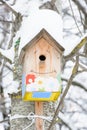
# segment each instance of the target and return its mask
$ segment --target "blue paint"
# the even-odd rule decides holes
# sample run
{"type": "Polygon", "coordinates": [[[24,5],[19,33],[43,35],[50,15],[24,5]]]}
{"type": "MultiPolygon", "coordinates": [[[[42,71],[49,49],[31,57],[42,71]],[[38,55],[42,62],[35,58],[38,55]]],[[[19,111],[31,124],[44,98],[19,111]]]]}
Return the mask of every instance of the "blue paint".
{"type": "Polygon", "coordinates": [[[50,92],[33,92],[32,98],[50,98],[50,97],[52,93],[50,92]]]}
{"type": "Polygon", "coordinates": [[[23,98],[26,90],[25,78],[25,74],[23,74],[22,77],[22,96],[23,98]]]}

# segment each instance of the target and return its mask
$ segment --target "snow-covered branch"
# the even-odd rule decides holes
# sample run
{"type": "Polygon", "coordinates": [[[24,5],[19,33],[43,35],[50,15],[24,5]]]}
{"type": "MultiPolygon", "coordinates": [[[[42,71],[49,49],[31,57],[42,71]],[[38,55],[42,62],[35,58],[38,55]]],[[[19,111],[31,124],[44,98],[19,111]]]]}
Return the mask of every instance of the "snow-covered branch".
{"type": "Polygon", "coordinates": [[[87,6],[85,2],[85,1],[76,0],[72,0],[78,7],[87,17],[87,6]]]}
{"type": "Polygon", "coordinates": [[[70,129],[68,130],[77,130],[77,129],[74,124],[75,123],[72,124],[68,118],[67,119],[67,115],[66,117],[63,113],[60,112],[59,117],[64,125],[70,129]],[[65,117],[65,118],[64,119],[64,117],[65,117]]]}
{"type": "Polygon", "coordinates": [[[13,45],[10,49],[6,50],[0,48],[0,54],[6,58],[7,59],[11,61],[12,63],[14,60],[14,47],[13,45]]]}
{"type": "MultiPolygon", "coordinates": [[[[84,106],[81,105],[78,101],[77,99],[77,101],[71,98],[69,98],[69,100],[76,104],[77,105],[82,109],[82,113],[84,111],[86,114],[87,112],[87,111],[84,107],[84,106]]],[[[66,99],[68,100],[68,98],[66,99]]],[[[73,111],[72,112],[73,114],[73,111]]]]}
{"type": "Polygon", "coordinates": [[[66,61],[70,59],[74,56],[76,56],[78,52],[87,42],[87,36],[83,38],[77,45],[71,52],[69,52],[71,53],[64,57],[64,58],[66,61]]]}
{"type": "MultiPolygon", "coordinates": [[[[73,80],[72,83],[72,85],[79,87],[86,91],[87,91],[87,88],[84,86],[85,85],[77,81],[73,80]]],[[[62,80],[68,82],[69,79],[68,79],[64,77],[62,77],[62,80]]]]}
{"type": "Polygon", "coordinates": [[[1,2],[8,8],[9,8],[10,11],[12,11],[12,13],[16,16],[19,14],[8,4],[4,1],[2,0],[0,0],[0,2],[1,2]]]}

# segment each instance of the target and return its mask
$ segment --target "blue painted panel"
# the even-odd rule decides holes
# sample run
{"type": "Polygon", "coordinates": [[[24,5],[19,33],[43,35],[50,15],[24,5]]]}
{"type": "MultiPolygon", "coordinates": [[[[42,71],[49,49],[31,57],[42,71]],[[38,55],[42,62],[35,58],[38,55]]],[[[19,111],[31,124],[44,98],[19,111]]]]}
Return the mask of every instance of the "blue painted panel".
{"type": "Polygon", "coordinates": [[[33,92],[32,98],[50,98],[50,97],[52,93],[50,92],[33,92]]]}
{"type": "Polygon", "coordinates": [[[22,77],[22,97],[23,97],[25,93],[26,88],[25,84],[26,86],[25,81],[25,74],[23,74],[22,77]]]}

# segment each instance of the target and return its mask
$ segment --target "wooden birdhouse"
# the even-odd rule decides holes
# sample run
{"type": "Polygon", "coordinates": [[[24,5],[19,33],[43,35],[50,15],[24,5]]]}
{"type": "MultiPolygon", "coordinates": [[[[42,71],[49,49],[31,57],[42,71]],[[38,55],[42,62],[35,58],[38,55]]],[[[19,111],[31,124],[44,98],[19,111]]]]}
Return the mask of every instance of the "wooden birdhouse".
{"type": "Polygon", "coordinates": [[[23,100],[28,101],[56,101],[59,96],[61,92],[61,62],[62,54],[64,50],[64,48],[57,42],[56,41],[45,29],[42,29],[33,39],[22,48],[20,55],[20,62],[23,66],[22,81],[22,96],[23,100]]]}

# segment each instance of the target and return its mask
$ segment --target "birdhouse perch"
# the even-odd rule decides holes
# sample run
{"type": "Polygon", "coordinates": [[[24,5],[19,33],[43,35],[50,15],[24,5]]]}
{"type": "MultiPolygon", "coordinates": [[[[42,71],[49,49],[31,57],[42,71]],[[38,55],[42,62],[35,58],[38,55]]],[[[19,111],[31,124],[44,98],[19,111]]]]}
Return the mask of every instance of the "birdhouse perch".
{"type": "Polygon", "coordinates": [[[23,67],[22,80],[22,97],[24,101],[56,101],[59,96],[61,92],[61,60],[64,49],[48,32],[44,29],[42,29],[33,39],[22,48],[20,55],[20,63],[21,63],[23,67]]]}

